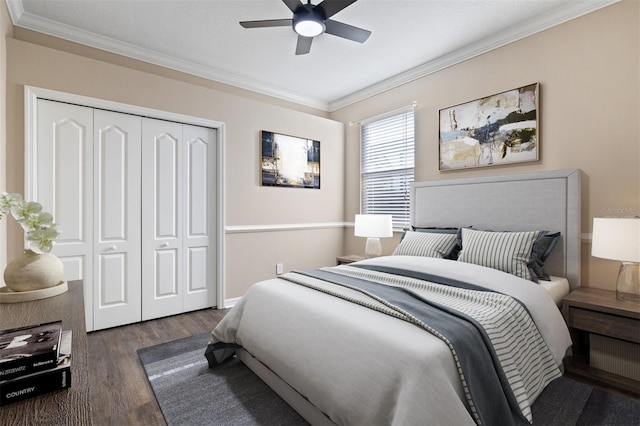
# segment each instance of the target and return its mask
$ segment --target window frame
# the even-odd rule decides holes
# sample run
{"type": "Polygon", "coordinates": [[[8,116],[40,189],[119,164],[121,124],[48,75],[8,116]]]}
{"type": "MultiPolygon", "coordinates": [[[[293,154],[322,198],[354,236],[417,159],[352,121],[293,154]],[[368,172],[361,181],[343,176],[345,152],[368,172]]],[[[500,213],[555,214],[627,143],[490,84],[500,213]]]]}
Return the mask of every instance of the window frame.
{"type": "Polygon", "coordinates": [[[360,214],[393,214],[393,229],[402,229],[410,226],[411,216],[410,196],[411,192],[411,183],[415,181],[415,103],[410,106],[379,115],[360,122],[360,214]],[[410,151],[404,154],[405,167],[400,168],[391,166],[387,168],[381,167],[376,171],[366,170],[365,159],[365,139],[368,126],[389,122],[393,128],[392,119],[405,121],[404,125],[400,124],[395,125],[403,127],[396,134],[393,142],[397,144],[399,139],[403,139],[399,144],[405,148],[398,148],[392,153],[397,155],[402,149],[410,151]],[[399,174],[397,182],[405,181],[401,183],[405,188],[391,193],[396,194],[402,193],[403,204],[398,215],[398,208],[388,207],[384,209],[370,210],[369,206],[377,203],[366,200],[366,180],[376,176],[387,179],[394,174],[399,174]],[[411,161],[407,162],[407,157],[411,155],[411,161]],[[409,116],[410,122],[406,122],[409,116]]]}

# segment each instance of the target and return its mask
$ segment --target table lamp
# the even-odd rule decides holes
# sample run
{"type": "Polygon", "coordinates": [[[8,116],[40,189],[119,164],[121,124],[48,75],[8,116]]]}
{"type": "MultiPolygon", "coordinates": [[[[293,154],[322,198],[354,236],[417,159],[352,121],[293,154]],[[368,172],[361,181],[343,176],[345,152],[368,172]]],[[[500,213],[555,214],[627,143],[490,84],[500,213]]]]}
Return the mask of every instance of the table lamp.
{"type": "Polygon", "coordinates": [[[360,237],[367,237],[365,249],[365,258],[377,257],[382,255],[382,248],[380,238],[389,237],[393,237],[392,219],[392,215],[372,214],[355,214],[355,226],[354,235],[360,237]]]}
{"type": "Polygon", "coordinates": [[[618,300],[632,301],[640,304],[640,218],[594,218],[592,240],[592,256],[607,259],[618,260],[622,262],[619,271],[616,283],[616,296],[618,300]]]}

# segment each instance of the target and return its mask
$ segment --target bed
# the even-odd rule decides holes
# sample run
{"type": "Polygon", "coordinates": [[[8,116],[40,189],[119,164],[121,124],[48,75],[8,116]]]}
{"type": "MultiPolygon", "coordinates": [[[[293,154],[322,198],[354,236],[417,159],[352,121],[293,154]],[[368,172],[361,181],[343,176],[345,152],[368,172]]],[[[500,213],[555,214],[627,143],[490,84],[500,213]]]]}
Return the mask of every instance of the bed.
{"type": "Polygon", "coordinates": [[[532,422],[530,407],[547,384],[561,375],[562,360],[572,343],[558,307],[561,298],[580,283],[580,170],[567,170],[508,176],[416,183],[412,185],[411,229],[392,255],[346,265],[293,272],[253,285],[213,331],[206,355],[211,368],[235,354],[311,424],[380,424],[526,424],[532,422]],[[537,280],[541,271],[526,267],[520,270],[523,260],[512,261],[516,269],[505,272],[504,264],[489,266],[473,247],[487,247],[497,241],[520,241],[527,248],[552,235],[554,244],[544,252],[543,269],[551,281],[537,280]],[[415,241],[421,249],[434,250],[443,256],[416,255],[415,241]],[[461,250],[452,256],[454,246],[461,250]]]}

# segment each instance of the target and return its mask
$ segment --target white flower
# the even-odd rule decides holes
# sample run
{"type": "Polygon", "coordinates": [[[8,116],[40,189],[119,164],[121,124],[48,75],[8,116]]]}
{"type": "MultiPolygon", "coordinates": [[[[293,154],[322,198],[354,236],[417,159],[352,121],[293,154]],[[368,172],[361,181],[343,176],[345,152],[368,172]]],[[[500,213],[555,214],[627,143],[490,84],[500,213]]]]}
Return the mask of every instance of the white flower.
{"type": "Polygon", "coordinates": [[[42,211],[42,207],[39,203],[35,202],[23,202],[13,206],[12,207],[11,211],[14,218],[20,223],[25,222],[30,222],[34,216],[37,216],[42,211]]]}
{"type": "Polygon", "coordinates": [[[0,220],[6,215],[11,212],[12,208],[13,207],[23,202],[21,194],[11,194],[4,192],[0,193],[0,220]]]}
{"type": "Polygon", "coordinates": [[[54,228],[46,228],[42,229],[37,229],[29,233],[26,239],[31,242],[30,246],[33,251],[40,254],[47,253],[51,251],[53,245],[53,241],[57,238],[58,234],[57,230],[54,228]]]}
{"type": "Polygon", "coordinates": [[[30,247],[33,251],[41,254],[50,252],[59,234],[57,226],[53,221],[53,217],[50,213],[42,212],[42,205],[36,202],[25,202],[20,194],[10,194],[3,191],[0,195],[0,220],[10,212],[14,218],[23,228],[26,232],[30,247]]]}
{"type": "Polygon", "coordinates": [[[53,216],[47,212],[40,212],[28,215],[24,219],[22,223],[23,228],[28,231],[32,231],[40,229],[45,229],[49,228],[54,225],[53,220],[53,216]]]}

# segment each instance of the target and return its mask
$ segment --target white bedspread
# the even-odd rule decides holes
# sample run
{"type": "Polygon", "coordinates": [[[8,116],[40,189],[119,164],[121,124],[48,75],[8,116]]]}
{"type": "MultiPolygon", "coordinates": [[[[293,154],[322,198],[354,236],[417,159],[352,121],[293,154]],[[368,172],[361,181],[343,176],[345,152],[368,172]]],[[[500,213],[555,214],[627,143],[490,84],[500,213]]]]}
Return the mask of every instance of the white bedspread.
{"type": "MultiPolygon", "coordinates": [[[[439,339],[411,324],[356,304],[279,279],[273,279],[255,284],[225,317],[212,333],[212,342],[238,343],[301,394],[337,424],[352,425],[475,424],[466,408],[458,374],[449,348],[439,339]]],[[[439,259],[392,256],[361,261],[442,275],[473,283],[514,296],[525,303],[559,366],[571,343],[569,333],[560,313],[551,296],[540,286],[505,273],[471,264],[439,259]]]]}

